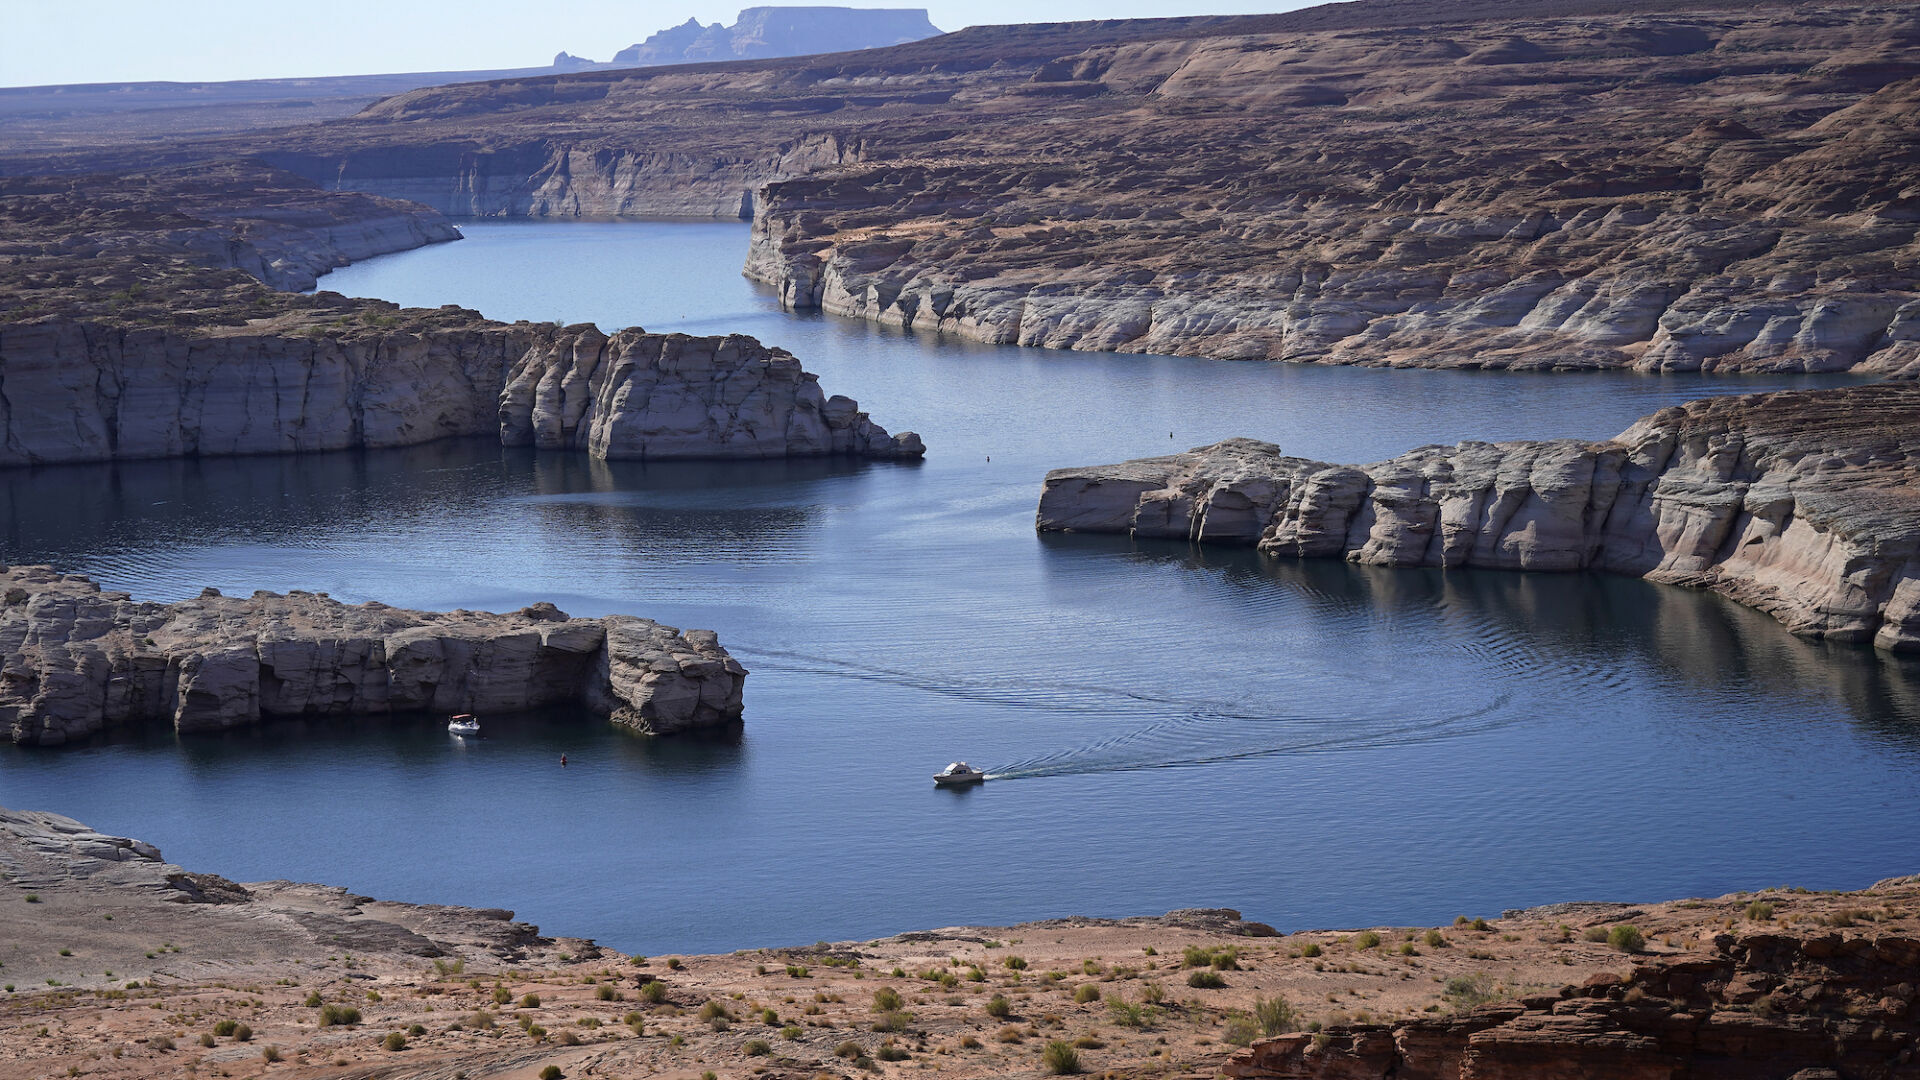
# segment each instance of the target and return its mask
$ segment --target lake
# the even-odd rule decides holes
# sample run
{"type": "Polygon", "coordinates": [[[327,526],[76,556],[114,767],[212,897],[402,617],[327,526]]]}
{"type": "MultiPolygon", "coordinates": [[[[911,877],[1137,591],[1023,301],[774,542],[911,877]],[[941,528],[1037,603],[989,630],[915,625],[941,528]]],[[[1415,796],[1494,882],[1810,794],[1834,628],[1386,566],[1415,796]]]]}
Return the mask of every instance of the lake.
{"type": "Polygon", "coordinates": [[[1254,435],[1302,455],[1356,463],[1459,438],[1607,437],[1653,409],[1706,394],[1834,384],[1845,379],[1384,371],[989,347],[780,310],[769,293],[739,277],[747,227],[733,222],[469,222],[462,242],[370,260],[323,278],[323,288],[419,305],[459,303],[495,316],[756,336],[795,352],[829,392],[854,395],[881,425],[924,435],[926,462],[609,463],[464,439],[394,451],[2,470],[1,559],[55,563],[146,599],[296,587],[414,607],[511,609],[548,599],[575,615],[627,613],[708,629],[748,667],[745,726],[736,737],[644,739],[576,714],[489,718],[488,738],[463,743],[430,721],[282,724],[214,737],[145,732],[53,751],[0,747],[0,805],[53,810],[158,844],[171,861],[234,878],[319,880],[387,898],[508,907],[545,929],[655,954],[869,937],[940,925],[1229,905],[1284,929],[1427,923],[1570,899],[1649,900],[1779,885],[1850,889],[1920,868],[1920,662],[1807,641],[1722,598],[1615,577],[1372,569],[1120,538],[1035,535],[1032,521],[1043,472],[1254,435]],[[929,775],[955,757],[1008,774],[972,791],[934,790],[929,775]]]}

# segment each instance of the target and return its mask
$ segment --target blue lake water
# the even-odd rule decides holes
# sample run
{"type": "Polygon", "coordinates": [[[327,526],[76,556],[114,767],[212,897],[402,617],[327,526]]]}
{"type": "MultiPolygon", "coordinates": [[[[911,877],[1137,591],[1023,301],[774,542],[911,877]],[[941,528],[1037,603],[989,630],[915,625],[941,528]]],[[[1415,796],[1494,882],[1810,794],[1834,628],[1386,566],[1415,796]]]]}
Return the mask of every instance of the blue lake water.
{"type": "Polygon", "coordinates": [[[1703,395],[1833,383],[1816,379],[1372,371],[997,348],[788,313],[738,274],[747,234],[737,223],[471,223],[464,242],[372,260],[329,275],[325,288],[422,305],[461,303],[493,316],[750,334],[787,348],[891,430],[917,429],[931,448],[923,465],[826,462],[648,465],[503,449],[483,439],[380,452],[0,471],[0,559],[52,562],[147,598],[298,587],[410,606],[510,609],[544,598],[579,616],[623,612],[712,629],[752,669],[738,738],[647,740],[574,715],[493,718],[488,739],[462,744],[431,723],[290,724],[208,738],[146,733],[57,751],[0,748],[0,805],[51,809],[157,843],[172,861],[242,880],[290,876],[399,899],[510,907],[545,929],[657,954],[864,937],[929,926],[1224,905],[1287,928],[1425,922],[1562,899],[1652,899],[1782,884],[1850,888],[1920,868],[1920,664],[1859,648],[1811,644],[1720,598],[1611,577],[1381,570],[1115,538],[1037,537],[1031,523],[1043,472],[1253,435],[1329,461],[1363,461],[1462,437],[1611,436],[1651,409],[1703,395]],[[975,791],[934,791],[928,775],[955,756],[1012,773],[975,791]]]}

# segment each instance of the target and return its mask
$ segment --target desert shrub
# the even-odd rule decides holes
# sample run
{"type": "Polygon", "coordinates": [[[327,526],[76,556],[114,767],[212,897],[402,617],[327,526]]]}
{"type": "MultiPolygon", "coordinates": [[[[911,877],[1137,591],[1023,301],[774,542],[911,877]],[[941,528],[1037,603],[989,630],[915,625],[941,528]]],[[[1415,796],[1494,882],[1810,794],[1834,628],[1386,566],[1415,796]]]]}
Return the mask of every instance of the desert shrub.
{"type": "Polygon", "coordinates": [[[1109,995],[1106,1002],[1114,1023],[1124,1027],[1144,1028],[1150,1026],[1157,1013],[1152,1007],[1128,1002],[1118,994],[1109,995]]]}
{"type": "Polygon", "coordinates": [[[1376,931],[1368,930],[1357,934],[1352,940],[1355,949],[1363,951],[1377,947],[1381,942],[1381,937],[1376,931]]]}
{"type": "Polygon", "coordinates": [[[228,1037],[233,1035],[238,1026],[236,1021],[229,1019],[217,1021],[213,1028],[213,1033],[218,1037],[228,1037]]]}
{"type": "Polygon", "coordinates": [[[427,1029],[421,1024],[416,1023],[409,1026],[407,1030],[407,1036],[417,1038],[427,1034],[427,1029]]]}
{"type": "Polygon", "coordinates": [[[1606,940],[1610,946],[1624,952],[1633,953],[1641,952],[1645,946],[1645,938],[1641,931],[1631,924],[1622,924],[1612,928],[1606,940]]]}
{"type": "Polygon", "coordinates": [[[701,1021],[709,1021],[716,1019],[731,1019],[731,1013],[725,1005],[717,1000],[710,1000],[702,1006],[697,1015],[701,1021]]]}
{"type": "Polygon", "coordinates": [[[1495,996],[1489,978],[1483,974],[1457,975],[1448,979],[1444,985],[1442,996],[1457,1009],[1466,1010],[1493,1000],[1495,996]]]}
{"type": "Polygon", "coordinates": [[[666,1001],[668,989],[665,983],[658,980],[652,980],[643,985],[640,990],[642,998],[649,1003],[658,1004],[666,1001]]]}
{"type": "Polygon", "coordinates": [[[1749,904],[1745,910],[1745,916],[1750,921],[1767,921],[1772,919],[1774,912],[1774,906],[1770,902],[1755,900],[1749,904]]]}
{"type": "Polygon", "coordinates": [[[478,1010],[468,1017],[466,1024],[479,1030],[492,1030],[495,1026],[495,1018],[493,1014],[485,1010],[478,1010]]]}
{"type": "Polygon", "coordinates": [[[983,1045],[979,1039],[972,1035],[966,1035],[961,1038],[959,1044],[962,1049],[978,1049],[983,1045]]]}
{"type": "Polygon", "coordinates": [[[665,961],[666,966],[671,970],[681,970],[684,966],[682,959],[676,956],[674,957],[668,957],[665,961]]]}
{"type": "Polygon", "coordinates": [[[496,986],[492,993],[492,999],[495,1004],[502,1005],[509,1004],[512,1000],[512,994],[503,986],[496,986]]]}
{"type": "Polygon", "coordinates": [[[197,1039],[198,1044],[203,1047],[213,1047],[216,1043],[215,1037],[210,1033],[203,1032],[197,1039]]]}
{"type": "Polygon", "coordinates": [[[444,977],[463,973],[465,969],[464,960],[456,959],[451,961],[442,958],[434,960],[434,969],[438,975],[444,977]]]}
{"type": "Polygon", "coordinates": [[[407,1044],[406,1036],[401,1032],[395,1031],[386,1035],[382,1043],[383,1048],[387,1051],[399,1051],[405,1049],[407,1044]]]}
{"type": "Polygon", "coordinates": [[[1442,933],[1436,929],[1429,929],[1424,936],[1425,943],[1428,947],[1437,949],[1449,947],[1450,944],[1442,933]]]}
{"type": "Polygon", "coordinates": [[[997,1032],[995,1037],[998,1042],[1005,1043],[1019,1043],[1024,1041],[1025,1035],[1018,1027],[1007,1026],[1002,1028],[997,1032]]]}
{"type": "Polygon", "coordinates": [[[539,1075],[539,1080],[560,1080],[565,1075],[557,1065],[549,1064],[542,1069],[539,1075]]]}
{"type": "Polygon", "coordinates": [[[1187,983],[1189,987],[1200,989],[1217,989],[1224,988],[1227,984],[1224,978],[1217,972],[1210,970],[1195,970],[1188,975],[1187,983]]]}
{"type": "Polygon", "coordinates": [[[1140,990],[1141,1001],[1150,1005],[1157,1005],[1165,1000],[1165,988],[1157,982],[1150,982],[1142,983],[1140,990]]]}
{"type": "Polygon", "coordinates": [[[1256,996],[1254,1004],[1253,1015],[1263,1035],[1270,1037],[1293,1031],[1298,1027],[1298,1020],[1296,1011],[1284,995],[1277,994],[1271,998],[1256,996]]]}
{"type": "Polygon", "coordinates": [[[175,1043],[170,1037],[163,1035],[157,1035],[149,1038],[148,1045],[151,1050],[168,1051],[175,1049],[175,1043]]]}
{"type": "Polygon", "coordinates": [[[602,983],[595,990],[597,1000],[604,1001],[614,1001],[619,1000],[620,996],[617,990],[611,985],[602,983]]]}
{"type": "Polygon", "coordinates": [[[852,1060],[864,1055],[864,1049],[857,1041],[847,1040],[838,1045],[834,1050],[835,1056],[848,1060],[852,1060]]]}
{"type": "Polygon", "coordinates": [[[1028,968],[1028,962],[1024,957],[1017,955],[1008,955],[1003,958],[1002,962],[1005,967],[1011,970],[1018,971],[1024,970],[1028,968]]]}
{"type": "Polygon", "coordinates": [[[1103,1049],[1106,1044],[1101,1040],[1092,1036],[1080,1036],[1073,1040],[1072,1045],[1077,1049],[1103,1049]]]}
{"type": "Polygon", "coordinates": [[[1484,932],[1488,932],[1492,929],[1486,919],[1477,916],[1470,925],[1475,931],[1484,932]]]}
{"type": "Polygon", "coordinates": [[[911,1056],[906,1048],[895,1044],[889,1043],[881,1046],[875,1055],[881,1060],[890,1062],[906,1060],[911,1056]]]}
{"type": "Polygon", "coordinates": [[[1228,971],[1239,970],[1238,958],[1239,954],[1237,949],[1228,948],[1215,951],[1211,959],[1210,964],[1213,969],[1219,971],[1228,971]]]}
{"type": "Polygon", "coordinates": [[[235,1026],[231,1033],[233,1038],[239,1042],[247,1042],[251,1040],[253,1032],[249,1025],[241,1023],[235,1026]]]}
{"type": "Polygon", "coordinates": [[[1099,1000],[1101,996],[1099,988],[1094,983],[1083,983],[1074,990],[1073,999],[1076,1003],[1084,1004],[1099,1000]]]}
{"type": "Polygon", "coordinates": [[[903,1001],[898,991],[891,987],[883,987],[873,991],[871,1011],[881,1013],[897,1011],[902,1007],[903,1001]]]}
{"type": "Polygon", "coordinates": [[[880,1018],[873,1023],[872,1029],[877,1032],[905,1032],[908,1028],[912,1018],[912,1013],[897,1010],[881,1014],[880,1018]]]}
{"type": "Polygon", "coordinates": [[[1309,942],[1301,948],[1301,956],[1309,958],[1315,958],[1321,956],[1323,952],[1322,947],[1317,943],[1313,942],[1309,942]]]}
{"type": "Polygon", "coordinates": [[[525,1029],[526,1033],[533,1042],[538,1043],[543,1042],[547,1035],[547,1031],[542,1025],[536,1024],[529,1024],[525,1029]]]}
{"type": "Polygon", "coordinates": [[[1053,1075],[1074,1075],[1080,1073],[1082,1069],[1078,1053],[1070,1043],[1064,1041],[1056,1040],[1048,1043],[1042,1052],[1042,1062],[1047,1072],[1053,1075]]]}
{"type": "Polygon", "coordinates": [[[804,1033],[803,1029],[799,1026],[790,1024],[782,1028],[780,1032],[781,1037],[786,1040],[791,1041],[800,1039],[804,1033]]]}
{"type": "Polygon", "coordinates": [[[746,1041],[742,1046],[742,1052],[747,1056],[753,1057],[760,1056],[769,1056],[772,1051],[772,1044],[764,1039],[757,1038],[746,1041]]]}
{"type": "Polygon", "coordinates": [[[810,970],[804,966],[796,964],[790,964],[786,966],[786,973],[789,977],[796,978],[810,978],[810,970]]]}
{"type": "Polygon", "coordinates": [[[332,1004],[323,1006],[318,1025],[322,1027],[335,1026],[347,1026],[359,1024],[362,1018],[359,1010],[355,1007],[332,1004]]]}
{"type": "Polygon", "coordinates": [[[1253,1018],[1243,1012],[1234,1011],[1227,1013],[1225,1034],[1221,1038],[1231,1045],[1243,1047],[1248,1046],[1259,1034],[1259,1029],[1253,1018]]]}
{"type": "Polygon", "coordinates": [[[263,1062],[269,1063],[273,1063],[281,1061],[283,1056],[281,1049],[278,1045],[270,1044],[262,1048],[261,1055],[263,1062]]]}
{"type": "Polygon", "coordinates": [[[985,1010],[989,1016],[996,1018],[1004,1018],[1010,1015],[1012,1011],[1012,1005],[1009,999],[1002,995],[996,994],[985,1004],[985,1010]]]}
{"type": "Polygon", "coordinates": [[[304,1002],[306,1007],[317,1008],[323,1004],[323,1000],[321,994],[317,991],[312,991],[306,998],[304,1002]]]}
{"type": "Polygon", "coordinates": [[[541,997],[536,993],[528,993],[521,998],[518,1006],[523,1009],[532,1009],[541,1007],[541,997]]]}
{"type": "Polygon", "coordinates": [[[1595,926],[1586,928],[1582,933],[1583,940],[1594,943],[1599,943],[1607,941],[1610,931],[1608,927],[1602,926],[1595,926]]]}

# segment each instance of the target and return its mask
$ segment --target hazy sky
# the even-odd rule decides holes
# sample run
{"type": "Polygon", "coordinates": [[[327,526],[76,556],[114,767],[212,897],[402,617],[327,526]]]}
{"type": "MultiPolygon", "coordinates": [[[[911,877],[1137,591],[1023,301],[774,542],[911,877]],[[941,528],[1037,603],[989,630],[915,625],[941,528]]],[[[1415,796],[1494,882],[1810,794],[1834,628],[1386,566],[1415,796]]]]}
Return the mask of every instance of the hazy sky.
{"type": "MultiPolygon", "coordinates": [[[[562,50],[604,62],[618,49],[689,17],[730,23],[746,2],[705,0],[354,0],[0,0],[0,85],[167,80],[187,81],[540,66],[562,50]]],[[[1128,17],[1267,12],[1307,6],[1300,0],[929,0],[931,18],[943,31],[979,24],[1128,17]]],[[[848,1],[841,6],[923,6],[910,0],[891,4],[848,1]]]]}

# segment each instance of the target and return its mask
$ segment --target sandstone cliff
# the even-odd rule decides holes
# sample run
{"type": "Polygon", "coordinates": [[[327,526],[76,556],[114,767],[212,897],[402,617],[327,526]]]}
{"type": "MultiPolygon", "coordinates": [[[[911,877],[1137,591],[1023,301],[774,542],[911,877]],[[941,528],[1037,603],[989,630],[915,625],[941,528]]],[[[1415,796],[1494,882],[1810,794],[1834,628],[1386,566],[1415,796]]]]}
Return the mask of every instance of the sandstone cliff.
{"type": "Polygon", "coordinates": [[[692,17],[684,24],[654,33],[644,41],[619,50],[612,61],[616,65],[642,66],[720,60],[779,57],[885,47],[935,36],[941,32],[931,23],[925,8],[858,8],[815,6],[764,6],[742,9],[731,27],[716,22],[705,27],[692,17]]]}
{"type": "Polygon", "coordinates": [[[1345,466],[1283,456],[1273,444],[1238,438],[1181,454],[1102,467],[1057,469],[1047,475],[1036,521],[1041,530],[1105,532],[1248,545],[1276,556],[1341,558],[1372,565],[1567,571],[1589,568],[1713,590],[1772,614],[1796,633],[1920,651],[1920,387],[1905,383],[1703,400],[1654,413],[1609,442],[1566,440],[1426,447],[1371,465],[1345,466]]]}
{"type": "Polygon", "coordinates": [[[918,458],[925,449],[911,432],[891,437],[846,397],[828,397],[792,355],[741,336],[698,338],[624,330],[610,336],[589,325],[503,324],[459,308],[401,309],[390,303],[271,291],[312,285],[315,274],[352,259],[456,236],[443,217],[425,208],[361,195],[326,193],[289,174],[238,165],[214,170],[0,183],[0,466],[169,456],[284,452],[409,445],[447,436],[495,435],[506,444],[583,451],[608,459],[755,458],[840,454],[874,458],[918,458]]]}
{"type": "Polygon", "coordinates": [[[1655,962],[1635,967],[1627,977],[1600,973],[1582,985],[1447,1017],[1381,1025],[1342,1026],[1260,1041],[1230,1059],[1222,1072],[1235,1080],[1485,1080],[1554,1077],[1605,1078],[1609,1080],[1886,1080],[1919,1077],[1920,998],[1915,991],[1915,973],[1920,970],[1920,940],[1906,937],[1762,934],[1716,936],[1708,957],[1655,962]]]}
{"type": "Polygon", "coordinates": [[[570,619],[547,603],[504,615],[467,611],[433,613],[392,608],[376,602],[347,606],[322,594],[257,592],[250,598],[228,598],[208,589],[200,598],[171,604],[132,601],[126,593],[103,592],[89,579],[37,565],[0,568],[0,725],[15,743],[56,745],[113,727],[165,723],[182,732],[220,730],[271,719],[421,712],[503,712],[576,704],[644,732],[667,733],[739,720],[745,670],[722,649],[711,631],[685,631],[637,618],[570,619]]]}

